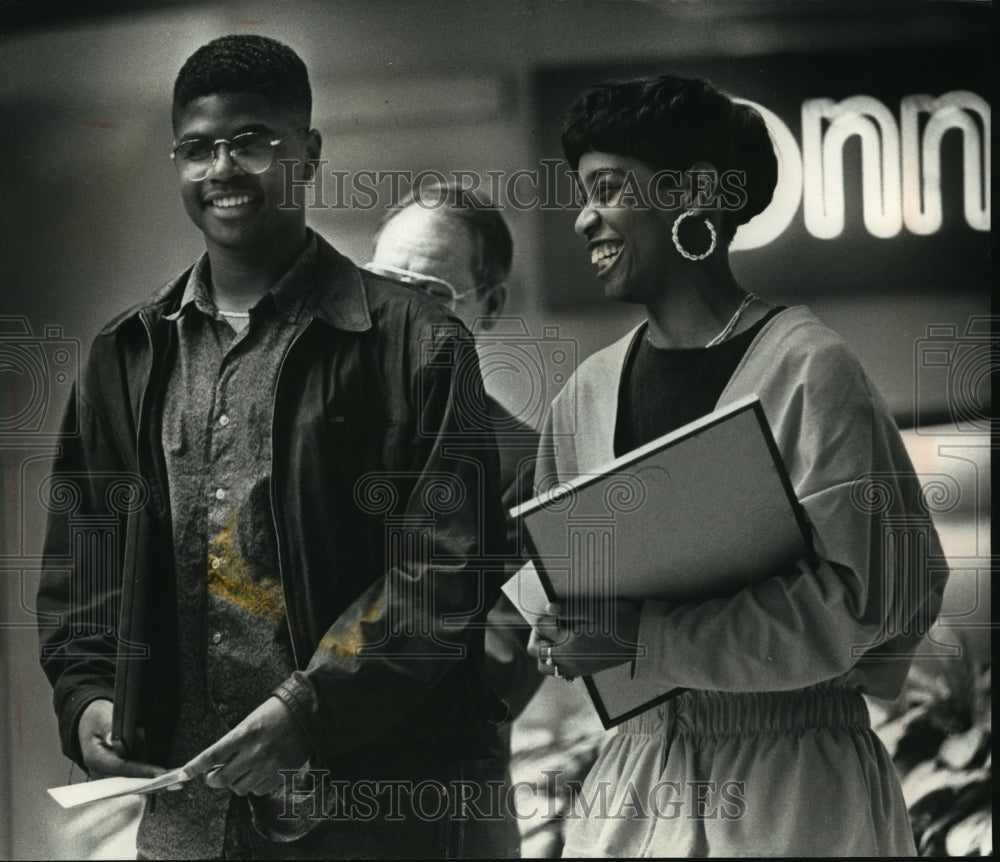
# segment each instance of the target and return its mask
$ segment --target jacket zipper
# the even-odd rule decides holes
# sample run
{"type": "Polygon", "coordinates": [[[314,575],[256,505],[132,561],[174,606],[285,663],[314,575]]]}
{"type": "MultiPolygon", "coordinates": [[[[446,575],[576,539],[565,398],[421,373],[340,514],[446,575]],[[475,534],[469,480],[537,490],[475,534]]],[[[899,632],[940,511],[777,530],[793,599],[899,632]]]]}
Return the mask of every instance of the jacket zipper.
{"type": "MultiPolygon", "coordinates": [[[[140,477],[144,477],[142,458],[142,446],[143,430],[145,426],[145,413],[148,391],[151,384],[155,362],[155,349],[152,328],[145,316],[140,311],[139,316],[146,334],[149,350],[149,364],[145,381],[140,394],[136,422],[136,464],[140,477]]],[[[155,794],[151,794],[148,809],[149,813],[154,813],[156,804],[155,794]]],[[[148,480],[151,484],[157,480],[150,470],[151,475],[148,480]]],[[[139,517],[137,513],[130,516],[135,519],[139,517]]],[[[136,565],[136,559],[132,558],[132,566],[136,565]]],[[[133,615],[133,609],[129,607],[129,615],[133,615]]],[[[143,608],[140,613],[145,614],[147,609],[143,608]]],[[[128,577],[129,573],[124,571],[123,576],[128,577]]],[[[131,577],[139,577],[138,572],[131,577]]]]}
{"type": "Polygon", "coordinates": [[[272,418],[270,448],[271,452],[271,478],[269,491],[272,521],[275,533],[279,580],[285,605],[286,623],[289,633],[293,661],[297,670],[303,669],[299,662],[292,616],[292,608],[284,575],[282,537],[277,514],[276,482],[277,466],[275,444],[277,429],[277,405],[282,375],[287,359],[306,330],[304,328],[296,334],[281,360],[275,380],[275,389],[272,404],[272,418]]]}

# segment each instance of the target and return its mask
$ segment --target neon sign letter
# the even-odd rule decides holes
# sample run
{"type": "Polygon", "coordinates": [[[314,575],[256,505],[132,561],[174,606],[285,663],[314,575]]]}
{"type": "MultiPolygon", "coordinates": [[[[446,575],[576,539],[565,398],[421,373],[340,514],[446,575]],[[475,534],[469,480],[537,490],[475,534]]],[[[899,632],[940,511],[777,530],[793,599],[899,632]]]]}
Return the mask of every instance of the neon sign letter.
{"type": "Polygon", "coordinates": [[[979,95],[966,91],[953,91],[936,98],[925,95],[911,95],[902,99],[900,114],[902,141],[903,216],[907,229],[914,234],[923,235],[935,233],[942,225],[941,178],[941,140],[949,129],[959,129],[963,137],[963,182],[965,219],[970,227],[979,231],[989,231],[991,220],[991,108],[979,95]],[[920,114],[930,114],[921,142],[919,132],[920,114]],[[983,131],[982,136],[971,114],[978,115],[983,131]]]}
{"type": "Polygon", "coordinates": [[[862,151],[862,186],[864,223],[870,234],[882,238],[890,238],[898,234],[902,226],[899,131],[894,117],[882,103],[870,96],[852,96],[838,103],[828,99],[807,100],[802,107],[803,147],[804,216],[807,229],[818,238],[833,239],[843,231],[844,223],[843,145],[853,135],[860,136],[862,151]],[[831,120],[828,128],[823,135],[823,120],[831,120]]]}

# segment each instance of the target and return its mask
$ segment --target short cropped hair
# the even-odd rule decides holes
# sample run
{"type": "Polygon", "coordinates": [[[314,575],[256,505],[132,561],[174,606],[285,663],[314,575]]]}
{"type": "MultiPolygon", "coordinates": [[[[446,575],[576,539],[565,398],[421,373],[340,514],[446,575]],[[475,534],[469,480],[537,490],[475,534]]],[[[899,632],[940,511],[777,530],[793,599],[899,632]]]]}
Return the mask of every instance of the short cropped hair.
{"type": "Polygon", "coordinates": [[[512,265],[513,243],[509,228],[499,209],[476,192],[451,183],[428,184],[426,189],[413,190],[400,201],[401,207],[390,211],[383,217],[375,237],[375,244],[387,224],[397,215],[409,206],[423,206],[454,220],[467,230],[473,244],[473,258],[471,268],[477,290],[481,294],[502,283],[508,276],[512,265]]]}
{"type": "Polygon", "coordinates": [[[258,92],[276,104],[300,112],[307,124],[311,119],[312,95],[306,66],[299,56],[288,46],[274,39],[254,34],[224,36],[207,43],[190,56],[179,71],[174,87],[172,115],[175,126],[183,108],[196,98],[219,93],[258,92]]]}
{"type": "Polygon", "coordinates": [[[573,104],[563,128],[562,145],[571,168],[576,171],[583,153],[594,151],[635,158],[655,170],[685,171],[701,160],[712,164],[720,174],[733,170],[742,171],[747,203],[739,210],[724,213],[723,228],[730,240],[738,227],[769,206],[777,181],[777,159],[771,137],[760,113],[748,105],[737,103],[706,81],[667,74],[656,77],[604,82],[589,89],[573,104]]]}

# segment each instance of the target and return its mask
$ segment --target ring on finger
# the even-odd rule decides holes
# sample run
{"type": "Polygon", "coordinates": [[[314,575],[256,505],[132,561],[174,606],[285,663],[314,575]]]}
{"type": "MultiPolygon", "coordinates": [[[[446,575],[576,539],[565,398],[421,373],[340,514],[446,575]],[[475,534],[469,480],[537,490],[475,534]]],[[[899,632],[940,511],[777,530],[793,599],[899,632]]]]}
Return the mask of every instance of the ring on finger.
{"type": "Polygon", "coordinates": [[[547,645],[546,649],[546,653],[544,662],[546,666],[553,667],[552,651],[552,647],[547,645]]]}

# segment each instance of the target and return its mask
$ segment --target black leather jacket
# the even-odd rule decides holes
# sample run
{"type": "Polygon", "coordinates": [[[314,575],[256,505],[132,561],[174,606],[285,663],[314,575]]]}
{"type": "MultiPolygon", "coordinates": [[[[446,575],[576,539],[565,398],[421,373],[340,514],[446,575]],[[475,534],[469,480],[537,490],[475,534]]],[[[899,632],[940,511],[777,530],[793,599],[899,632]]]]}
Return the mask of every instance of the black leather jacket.
{"type": "MultiPolygon", "coordinates": [[[[300,328],[281,363],[275,390],[272,437],[272,501],[286,609],[297,670],[273,692],[289,707],[311,743],[319,762],[337,775],[383,776],[495,753],[503,708],[483,682],[483,622],[503,579],[504,532],[495,454],[475,347],[468,332],[422,293],[362,271],[320,238],[317,273],[324,300],[300,328]]],[[[53,686],[63,751],[80,763],[76,726],[83,708],[97,697],[115,699],[115,665],[128,670],[130,720],[145,731],[145,759],[162,761],[176,714],[178,680],[174,657],[175,609],[169,499],[160,442],[160,419],[166,361],[175,347],[175,329],[163,316],[177,308],[187,273],[109,324],[95,339],[82,384],[68,406],[66,431],[78,422],[79,434],[67,434],[47,490],[50,515],[38,602],[43,667],[53,686]],[[80,526],[102,516],[115,524],[112,546],[87,552],[80,526]]]]}

